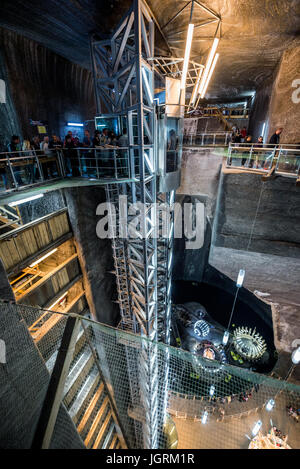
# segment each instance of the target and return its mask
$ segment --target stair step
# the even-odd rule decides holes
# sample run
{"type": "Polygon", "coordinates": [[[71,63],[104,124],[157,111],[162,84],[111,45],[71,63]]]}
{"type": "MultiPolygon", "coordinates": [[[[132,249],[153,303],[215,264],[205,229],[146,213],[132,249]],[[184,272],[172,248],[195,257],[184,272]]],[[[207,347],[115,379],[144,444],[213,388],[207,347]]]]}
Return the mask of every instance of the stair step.
{"type": "Polygon", "coordinates": [[[113,437],[113,438],[110,444],[109,449],[115,449],[115,445],[118,444],[118,436],[116,433],[113,437]]]}
{"type": "Polygon", "coordinates": [[[100,399],[104,389],[104,385],[102,382],[94,395],[87,408],[84,415],[81,420],[78,426],[77,427],[78,432],[81,433],[84,429],[93,412],[96,407],[98,400],[100,399]]]}
{"type": "Polygon", "coordinates": [[[110,422],[111,422],[112,414],[110,410],[109,411],[102,425],[101,426],[100,430],[93,445],[93,449],[98,449],[104,436],[107,431],[107,428],[110,422]]]}
{"type": "Polygon", "coordinates": [[[72,367],[70,371],[66,380],[64,391],[64,402],[68,407],[76,394],[78,388],[87,377],[90,371],[94,364],[94,358],[90,351],[86,348],[85,348],[72,367]]]}
{"type": "Polygon", "coordinates": [[[99,426],[102,419],[109,404],[109,400],[107,396],[104,399],[102,404],[94,419],[87,436],[86,437],[84,441],[84,443],[86,447],[90,447],[92,443],[92,441],[98,426],[99,426]]]}
{"type": "Polygon", "coordinates": [[[115,426],[114,422],[112,422],[108,430],[107,434],[101,447],[101,449],[108,449],[109,444],[111,441],[114,433],[115,427],[115,426]]]}
{"type": "Polygon", "coordinates": [[[83,414],[85,409],[85,403],[89,401],[92,396],[95,392],[96,389],[99,384],[99,376],[98,371],[95,367],[95,370],[90,373],[82,387],[77,395],[75,400],[71,406],[68,411],[75,425],[77,425],[79,422],[81,414],[83,414]]]}

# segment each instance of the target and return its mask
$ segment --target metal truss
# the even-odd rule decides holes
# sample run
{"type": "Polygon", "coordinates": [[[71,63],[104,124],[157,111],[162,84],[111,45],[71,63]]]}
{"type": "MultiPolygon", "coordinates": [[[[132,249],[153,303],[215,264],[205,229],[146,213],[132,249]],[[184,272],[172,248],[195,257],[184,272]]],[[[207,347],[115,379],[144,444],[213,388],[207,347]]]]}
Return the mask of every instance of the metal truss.
{"type": "MultiPolygon", "coordinates": [[[[180,79],[182,74],[182,65],[185,58],[167,57],[156,57],[149,59],[154,64],[155,70],[164,76],[168,76],[176,79],[180,79]]],[[[205,67],[203,65],[190,60],[187,75],[186,88],[194,87],[199,75],[205,67]]]]}
{"type": "Polygon", "coordinates": [[[127,328],[131,326],[133,332],[139,332],[145,339],[142,343],[137,371],[134,364],[128,362],[128,372],[132,395],[132,405],[143,409],[143,447],[155,449],[158,445],[158,432],[164,422],[159,422],[158,396],[157,321],[157,260],[156,209],[157,193],[156,182],[157,172],[154,143],[155,139],[155,122],[153,65],[146,60],[154,56],[154,20],[146,4],[141,0],[134,0],[133,5],[123,19],[109,40],[101,41],[92,40],[91,44],[97,103],[97,112],[101,113],[103,104],[106,113],[117,114],[126,118],[128,131],[131,179],[133,182],[118,186],[114,184],[107,187],[108,201],[113,202],[116,209],[121,194],[129,196],[127,208],[131,222],[136,222],[136,229],[132,228],[128,237],[126,232],[113,240],[113,250],[122,323],[127,328]],[[139,215],[130,212],[133,206],[139,209],[139,215]],[[137,396],[136,388],[141,390],[137,396]]]}

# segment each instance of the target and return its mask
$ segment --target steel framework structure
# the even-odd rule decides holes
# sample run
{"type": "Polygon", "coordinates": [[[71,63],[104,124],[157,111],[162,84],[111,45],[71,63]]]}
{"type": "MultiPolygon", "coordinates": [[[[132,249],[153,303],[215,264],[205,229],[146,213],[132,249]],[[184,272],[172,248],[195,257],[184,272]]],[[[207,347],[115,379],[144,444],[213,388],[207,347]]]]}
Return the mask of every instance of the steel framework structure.
{"type": "Polygon", "coordinates": [[[128,356],[128,370],[131,392],[132,412],[143,416],[135,419],[135,425],[137,446],[148,448],[157,448],[159,436],[164,423],[167,401],[168,359],[163,370],[164,390],[163,409],[158,409],[158,390],[157,341],[170,342],[171,291],[171,256],[173,225],[171,216],[168,226],[168,237],[158,239],[158,231],[161,227],[157,223],[157,203],[164,201],[167,218],[169,214],[169,204],[174,202],[174,191],[158,195],[157,180],[156,115],[154,101],[154,65],[152,60],[154,56],[154,36],[155,20],[147,5],[141,0],[134,0],[133,4],[109,40],[99,41],[91,39],[91,48],[98,114],[105,108],[106,113],[125,119],[128,131],[130,182],[108,184],[106,190],[108,200],[114,208],[110,213],[110,222],[116,231],[116,236],[112,239],[115,270],[121,316],[121,327],[136,333],[149,340],[143,341],[140,356],[140,363],[131,363],[128,356]],[[122,223],[122,215],[125,211],[130,223],[130,234],[122,223]],[[143,391],[138,395],[134,384],[137,378],[143,391]],[[127,196],[122,210],[118,209],[121,196],[127,196]]]}

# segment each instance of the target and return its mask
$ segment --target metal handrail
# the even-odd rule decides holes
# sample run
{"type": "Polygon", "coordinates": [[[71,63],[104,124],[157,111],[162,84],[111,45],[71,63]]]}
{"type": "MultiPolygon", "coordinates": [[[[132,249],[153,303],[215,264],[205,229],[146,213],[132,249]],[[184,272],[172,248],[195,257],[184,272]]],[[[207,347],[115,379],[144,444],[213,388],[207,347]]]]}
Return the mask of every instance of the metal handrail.
{"type": "Polygon", "coordinates": [[[275,174],[299,179],[300,173],[300,146],[291,144],[274,145],[270,144],[265,144],[262,146],[257,146],[257,143],[236,144],[232,143],[229,146],[227,160],[226,164],[227,168],[233,168],[245,170],[250,170],[255,172],[260,171],[268,173],[271,171],[275,174]],[[255,161],[256,168],[252,167],[255,161]],[[288,163],[289,167],[285,167],[288,163]],[[281,165],[285,165],[282,169],[281,165]]]}

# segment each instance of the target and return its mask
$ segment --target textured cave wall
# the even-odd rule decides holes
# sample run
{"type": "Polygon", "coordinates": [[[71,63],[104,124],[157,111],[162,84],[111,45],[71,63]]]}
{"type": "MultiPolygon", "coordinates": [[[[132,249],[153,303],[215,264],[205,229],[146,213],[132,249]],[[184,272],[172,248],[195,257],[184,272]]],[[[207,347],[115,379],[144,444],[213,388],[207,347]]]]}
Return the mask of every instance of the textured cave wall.
{"type": "Polygon", "coordinates": [[[174,251],[173,280],[201,281],[207,264],[212,234],[212,229],[216,208],[221,166],[224,153],[224,149],[219,148],[209,149],[203,149],[199,148],[196,151],[188,149],[183,150],[181,180],[181,184],[176,193],[176,200],[183,208],[185,203],[192,203],[194,206],[200,203],[204,205],[204,218],[200,221],[203,234],[203,245],[197,249],[185,249],[186,245],[185,239],[174,239],[174,251]]]}
{"type": "Polygon", "coordinates": [[[99,204],[106,201],[105,193],[103,189],[99,187],[76,187],[78,188],[65,189],[64,193],[75,241],[77,246],[77,250],[82,270],[87,299],[90,311],[96,320],[106,324],[116,326],[119,319],[119,310],[118,305],[114,302],[117,298],[115,276],[108,272],[114,271],[114,266],[112,254],[111,243],[109,239],[98,239],[96,232],[96,226],[99,218],[96,214],[96,209],[99,204]]]}
{"type": "Polygon", "coordinates": [[[0,79],[5,82],[5,102],[0,102],[0,151],[6,150],[7,138],[14,134],[20,135],[21,131],[18,118],[14,104],[12,99],[10,85],[8,78],[5,60],[0,46],[0,79]]]}
{"type": "Polygon", "coordinates": [[[271,181],[263,182],[260,176],[249,174],[222,174],[219,199],[218,214],[215,237],[215,246],[244,250],[248,248],[249,239],[255,217],[256,219],[249,250],[259,252],[298,258],[300,257],[300,212],[299,197],[300,191],[293,180],[286,178],[279,177],[271,181]]]}
{"type": "MultiPolygon", "coordinates": [[[[293,101],[293,94],[297,90],[293,85],[294,80],[298,80],[297,88],[300,89],[300,40],[294,42],[293,47],[288,48],[284,53],[281,62],[277,77],[275,81],[270,104],[269,117],[269,138],[277,127],[281,125],[284,129],[281,139],[281,143],[300,143],[300,129],[299,125],[300,117],[300,102],[293,101]]],[[[300,100],[300,91],[297,94],[298,101],[300,100]]]]}
{"type": "Polygon", "coordinates": [[[262,134],[263,126],[266,122],[266,126],[264,134],[264,140],[267,144],[268,129],[269,127],[268,116],[270,103],[273,85],[276,75],[274,74],[273,78],[265,83],[256,91],[255,99],[250,113],[249,132],[248,132],[252,137],[252,138],[255,143],[262,134]]]}
{"type": "MultiPolygon", "coordinates": [[[[38,43],[5,29],[0,28],[0,48],[6,67],[8,83],[10,88],[15,108],[20,121],[21,130],[24,137],[31,137],[36,134],[36,127],[30,125],[29,119],[38,120],[48,124],[48,132],[64,136],[66,132],[66,123],[70,121],[81,122],[94,118],[96,111],[92,76],[91,72],[55,54],[38,43]]],[[[8,115],[10,124],[6,124],[7,117],[1,118],[1,133],[6,139],[11,137],[12,131],[19,133],[16,116],[13,111],[11,104],[8,115]]]]}

